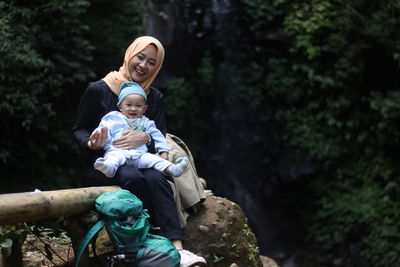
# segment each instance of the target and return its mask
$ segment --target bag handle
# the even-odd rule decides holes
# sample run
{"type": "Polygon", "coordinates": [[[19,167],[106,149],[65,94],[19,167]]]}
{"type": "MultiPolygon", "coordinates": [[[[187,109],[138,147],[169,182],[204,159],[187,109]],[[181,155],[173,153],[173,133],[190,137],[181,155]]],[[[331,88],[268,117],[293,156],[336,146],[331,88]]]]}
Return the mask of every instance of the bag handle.
{"type": "Polygon", "coordinates": [[[90,229],[82,241],[77,251],[77,253],[74,258],[74,262],[73,265],[74,267],[78,267],[80,260],[84,250],[85,250],[89,243],[98,232],[104,227],[105,223],[104,221],[100,220],[90,229]]]}

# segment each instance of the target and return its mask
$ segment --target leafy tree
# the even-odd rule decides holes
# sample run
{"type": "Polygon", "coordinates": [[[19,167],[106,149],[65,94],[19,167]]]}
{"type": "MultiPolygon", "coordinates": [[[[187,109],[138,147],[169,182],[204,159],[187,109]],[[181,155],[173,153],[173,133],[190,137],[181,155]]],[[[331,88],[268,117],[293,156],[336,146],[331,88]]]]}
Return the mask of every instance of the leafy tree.
{"type": "Polygon", "coordinates": [[[86,13],[82,18],[82,23],[87,24],[90,30],[85,35],[94,46],[93,57],[95,59],[89,62],[91,69],[96,72],[96,77],[102,78],[112,70],[117,70],[122,64],[126,49],[135,38],[144,34],[143,21],[147,11],[146,1],[136,0],[125,0],[121,1],[103,0],[97,0],[90,5],[86,13]]]}
{"type": "Polygon", "coordinates": [[[168,132],[177,135],[190,145],[191,152],[195,154],[199,152],[202,147],[205,136],[207,132],[208,121],[211,115],[212,108],[206,106],[212,105],[213,94],[215,94],[213,86],[214,77],[213,73],[214,71],[211,57],[209,52],[205,52],[199,61],[198,66],[194,68],[194,73],[186,78],[184,77],[176,77],[169,80],[167,86],[168,89],[166,101],[167,109],[168,132]]]}
{"type": "MultiPolygon", "coordinates": [[[[400,224],[396,220],[400,204],[399,193],[399,158],[397,153],[400,142],[400,131],[397,126],[400,118],[399,62],[400,40],[398,36],[400,1],[382,1],[372,3],[364,0],[352,1],[340,1],[321,0],[317,1],[267,1],[254,13],[251,8],[258,1],[242,1],[248,9],[249,21],[255,20],[263,15],[258,12],[264,12],[266,20],[252,24],[259,32],[253,35],[256,43],[263,43],[266,36],[259,33],[280,20],[286,36],[286,50],[271,56],[264,49],[263,55],[269,58],[266,67],[268,74],[263,82],[267,90],[264,97],[273,99],[273,107],[280,121],[286,126],[291,146],[308,154],[319,165],[318,174],[309,185],[316,198],[315,213],[308,216],[310,224],[310,241],[321,242],[323,248],[343,254],[351,247],[356,248],[354,254],[348,256],[359,263],[371,266],[393,266],[399,264],[400,248],[397,241],[400,224]]],[[[255,59],[262,66],[263,59],[255,59]]]]}
{"type": "Polygon", "coordinates": [[[70,96],[74,94],[74,85],[93,77],[93,73],[86,65],[91,58],[90,53],[92,48],[83,34],[88,27],[80,24],[79,18],[88,6],[88,1],[36,1],[0,1],[0,28],[2,39],[0,50],[1,59],[0,66],[0,93],[3,97],[0,107],[0,118],[2,129],[0,140],[0,157],[3,174],[1,190],[30,190],[32,185],[39,188],[69,184],[68,171],[63,170],[71,143],[70,138],[66,133],[71,130],[71,126],[67,111],[71,102],[70,96]]]}
{"type": "Polygon", "coordinates": [[[0,135],[0,164],[4,177],[0,183],[2,192],[31,190],[35,188],[47,189],[83,185],[82,159],[71,133],[76,110],[79,99],[88,82],[104,76],[106,71],[117,69],[122,62],[125,49],[135,37],[143,32],[142,22],[146,4],[142,1],[113,1],[105,0],[92,2],[84,0],[62,1],[53,0],[49,1],[35,0],[33,1],[0,1],[0,32],[2,39],[0,46],[0,93],[3,97],[0,107],[0,122],[3,130],[0,135]]]}

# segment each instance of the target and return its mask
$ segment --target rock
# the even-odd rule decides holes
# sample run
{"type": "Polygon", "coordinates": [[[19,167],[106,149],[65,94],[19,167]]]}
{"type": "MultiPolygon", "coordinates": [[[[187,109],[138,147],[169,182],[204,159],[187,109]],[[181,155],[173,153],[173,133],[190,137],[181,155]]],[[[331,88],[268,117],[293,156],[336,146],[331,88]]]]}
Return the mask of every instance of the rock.
{"type": "MultiPolygon", "coordinates": [[[[184,248],[206,258],[208,267],[224,267],[228,266],[233,267],[278,267],[277,263],[273,260],[265,256],[260,256],[257,245],[257,241],[254,234],[248,225],[247,219],[239,206],[227,199],[213,196],[209,193],[205,202],[198,206],[197,212],[189,217],[188,222],[184,229],[187,239],[184,244],[184,248]]],[[[96,241],[97,253],[100,255],[112,251],[113,247],[104,228],[100,233],[96,241]]]]}
{"type": "Polygon", "coordinates": [[[207,183],[205,179],[200,177],[199,180],[205,190],[207,187],[207,183]]]}
{"type": "MultiPolygon", "coordinates": [[[[278,267],[275,261],[264,256],[260,256],[255,236],[248,224],[247,219],[242,210],[239,206],[230,200],[212,195],[211,191],[207,190],[208,191],[206,199],[202,204],[197,206],[196,212],[190,215],[187,223],[184,229],[187,239],[184,244],[185,249],[204,257],[207,261],[207,267],[224,267],[228,266],[235,267],[278,267]]],[[[99,234],[96,241],[96,253],[101,257],[109,253],[114,249],[104,228],[99,234]]],[[[93,252],[89,249],[89,255],[93,257],[93,252]]]]}
{"type": "Polygon", "coordinates": [[[262,264],[263,267],[279,267],[277,263],[272,259],[265,256],[260,256],[262,264]]]}
{"type": "Polygon", "coordinates": [[[187,240],[184,245],[186,249],[204,257],[207,261],[207,267],[230,266],[234,266],[245,267],[250,266],[254,267],[259,266],[263,266],[261,262],[256,237],[248,225],[248,221],[240,207],[236,204],[224,198],[208,195],[204,203],[199,208],[196,214],[193,214],[189,217],[188,222],[184,229],[184,231],[187,236],[187,240]]]}

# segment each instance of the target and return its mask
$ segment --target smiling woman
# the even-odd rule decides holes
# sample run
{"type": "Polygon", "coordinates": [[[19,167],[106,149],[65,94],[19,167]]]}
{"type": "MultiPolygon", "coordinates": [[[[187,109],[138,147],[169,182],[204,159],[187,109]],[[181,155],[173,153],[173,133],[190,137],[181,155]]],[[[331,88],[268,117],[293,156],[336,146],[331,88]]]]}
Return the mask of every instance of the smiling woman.
{"type": "MultiPolygon", "coordinates": [[[[87,186],[104,185],[117,185],[129,191],[141,199],[145,208],[149,211],[153,225],[160,227],[159,234],[168,238],[181,253],[181,266],[205,265],[205,259],[183,249],[182,242],[185,238],[181,228],[177,209],[172,190],[165,174],[152,168],[141,168],[136,166],[134,159],[128,158],[125,163],[112,173],[112,179],[109,172],[101,167],[94,169],[94,162],[104,157],[104,150],[108,135],[108,127],[103,127],[95,131],[103,116],[119,110],[119,96],[124,94],[121,85],[130,82],[135,82],[141,86],[144,91],[143,95],[147,96],[147,108],[144,115],[155,123],[156,128],[165,136],[166,128],[164,102],[162,92],[150,87],[161,68],[164,58],[164,48],[158,40],[149,36],[136,38],[126,51],[123,64],[118,71],[112,71],[101,80],[90,84],[83,95],[80,102],[76,121],[73,131],[74,136],[81,147],[88,155],[89,170],[87,180],[87,186]]],[[[128,129],[123,132],[121,136],[112,141],[112,146],[120,150],[128,150],[136,147],[147,146],[150,152],[154,152],[154,140],[149,139],[148,133],[137,130],[128,129]]]]}
{"type": "Polygon", "coordinates": [[[129,72],[133,80],[140,83],[148,79],[151,74],[153,73],[156,66],[157,58],[157,47],[152,44],[145,46],[147,47],[133,57],[128,66],[129,72]]]}
{"type": "Polygon", "coordinates": [[[164,49],[161,43],[155,38],[147,36],[143,36],[136,39],[128,48],[125,53],[125,56],[123,64],[118,71],[111,72],[102,79],[106,82],[112,92],[116,95],[118,95],[120,86],[123,82],[132,81],[138,82],[144,89],[147,94],[150,95],[150,87],[160,70],[164,60],[164,49]]]}

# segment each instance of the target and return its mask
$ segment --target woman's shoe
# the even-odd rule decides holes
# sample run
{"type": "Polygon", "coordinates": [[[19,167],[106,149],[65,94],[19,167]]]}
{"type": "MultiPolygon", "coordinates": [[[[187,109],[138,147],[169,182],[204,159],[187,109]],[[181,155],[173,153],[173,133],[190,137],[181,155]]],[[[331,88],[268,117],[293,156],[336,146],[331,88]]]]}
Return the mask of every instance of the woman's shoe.
{"type": "Polygon", "coordinates": [[[191,252],[187,250],[179,250],[179,253],[181,257],[180,266],[181,267],[195,267],[193,266],[205,267],[206,265],[206,260],[202,257],[198,256],[191,252]]]}

